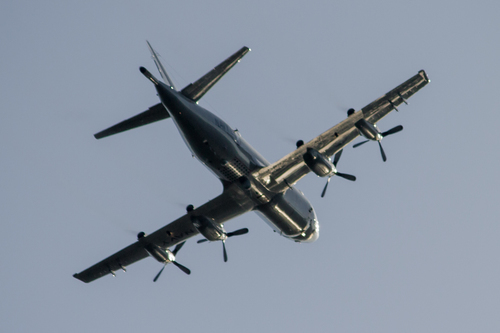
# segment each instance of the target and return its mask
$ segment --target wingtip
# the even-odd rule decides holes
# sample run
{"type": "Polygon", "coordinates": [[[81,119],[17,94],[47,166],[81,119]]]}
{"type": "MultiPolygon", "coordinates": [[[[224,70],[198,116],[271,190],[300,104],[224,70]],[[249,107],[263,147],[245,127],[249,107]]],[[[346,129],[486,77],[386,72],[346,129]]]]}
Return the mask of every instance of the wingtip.
{"type": "Polygon", "coordinates": [[[428,77],[426,71],[425,73],[425,69],[424,71],[423,69],[418,72],[421,73],[424,77],[427,82],[430,83],[431,81],[428,77]]]}
{"type": "Polygon", "coordinates": [[[85,283],[89,283],[89,281],[86,281],[81,278],[78,273],[74,273],[76,274],[73,274],[73,277],[85,283]]]}

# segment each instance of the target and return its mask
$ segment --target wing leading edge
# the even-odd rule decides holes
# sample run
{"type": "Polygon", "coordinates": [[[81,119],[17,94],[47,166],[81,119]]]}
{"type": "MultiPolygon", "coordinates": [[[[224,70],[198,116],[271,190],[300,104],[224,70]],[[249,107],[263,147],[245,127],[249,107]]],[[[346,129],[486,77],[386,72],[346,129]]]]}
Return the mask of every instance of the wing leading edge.
{"type": "MultiPolygon", "coordinates": [[[[203,216],[213,219],[216,223],[221,223],[240,215],[253,209],[253,204],[234,186],[225,189],[223,193],[212,200],[147,236],[148,241],[164,249],[183,242],[189,238],[195,236],[198,232],[191,222],[190,215],[203,216]]],[[[115,271],[121,270],[125,270],[125,267],[149,256],[147,252],[141,244],[137,241],[107,258],[83,271],[72,276],[84,282],[88,283],[93,281],[108,274],[114,274],[115,271]]]]}
{"type": "Polygon", "coordinates": [[[414,76],[384,95],[353,114],[341,122],[295,150],[276,162],[264,168],[258,170],[254,172],[253,176],[260,180],[272,191],[281,191],[294,184],[308,173],[310,170],[305,163],[303,157],[308,148],[313,148],[326,156],[330,157],[356,138],[360,134],[354,124],[359,120],[363,118],[374,125],[377,122],[401,104],[406,102],[406,100],[430,82],[425,72],[421,70],[414,76]]]}

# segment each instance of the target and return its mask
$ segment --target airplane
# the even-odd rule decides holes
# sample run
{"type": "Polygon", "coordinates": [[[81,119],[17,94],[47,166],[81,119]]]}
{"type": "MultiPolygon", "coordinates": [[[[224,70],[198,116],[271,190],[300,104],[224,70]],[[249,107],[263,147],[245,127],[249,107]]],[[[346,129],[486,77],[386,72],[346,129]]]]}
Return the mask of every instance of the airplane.
{"type": "Polygon", "coordinates": [[[180,90],[176,89],[151,45],[147,42],[152,57],[163,81],[159,80],[142,66],[139,71],[155,86],[160,102],[141,113],[95,134],[95,138],[99,139],[167,118],[171,118],[192,154],[220,179],[224,189],[220,195],[197,208],[189,205],[186,210],[186,214],[148,235],[140,231],[137,241],[94,265],[72,276],[87,283],[109,274],[115,276],[116,270],[126,271],[126,266],[150,256],[164,265],[153,281],[156,281],[167,264],[172,263],[189,275],[189,269],[177,263],[175,257],[186,240],[198,234],[205,238],[199,241],[223,241],[223,261],[227,261],[225,242],[228,237],[245,234],[249,230],[245,228],[227,233],[222,225],[227,221],[250,211],[256,212],[275,232],[295,242],[313,242],[318,239],[320,227],[315,210],[303,193],[294,186],[297,182],[311,171],[319,177],[329,177],[321,195],[324,196],[332,175],[355,181],[354,176],[337,172],[336,167],[342,153],[343,148],[359,136],[379,143],[383,161],[387,160],[379,141],[384,137],[402,130],[402,125],[382,133],[376,126],[377,122],[403,103],[407,104],[407,99],[431,81],[423,70],[376,100],[359,110],[349,109],[346,119],[306,143],[301,140],[297,141],[295,150],[271,164],[244,140],[238,130],[234,130],[220,118],[198,105],[198,101],[251,49],[243,47],[199,79],[180,90]],[[175,245],[173,252],[168,249],[175,245]]]}

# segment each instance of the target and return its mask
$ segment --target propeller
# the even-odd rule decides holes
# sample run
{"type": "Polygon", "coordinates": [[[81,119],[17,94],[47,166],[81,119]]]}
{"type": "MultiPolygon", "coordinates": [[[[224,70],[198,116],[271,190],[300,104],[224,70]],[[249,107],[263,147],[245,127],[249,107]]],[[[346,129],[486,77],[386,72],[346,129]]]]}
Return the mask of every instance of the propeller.
{"type": "MultiPolygon", "coordinates": [[[[380,134],[381,136],[382,137],[378,140],[376,140],[378,143],[380,150],[381,155],[384,162],[386,162],[387,158],[380,141],[383,138],[390,135],[394,134],[403,130],[403,126],[401,125],[399,125],[391,129],[380,134]]],[[[354,145],[353,144],[353,148],[359,147],[360,146],[371,140],[366,140],[364,141],[363,141],[354,145]]]]}
{"type": "Polygon", "coordinates": [[[383,138],[384,137],[389,135],[394,134],[402,130],[403,130],[403,126],[401,125],[399,125],[387,131],[382,133],[383,138]]]}
{"type": "MultiPolygon", "coordinates": [[[[248,233],[248,228],[244,228],[231,232],[226,234],[226,235],[228,238],[234,236],[242,235],[248,233]]],[[[227,262],[228,258],[227,259],[227,254],[225,244],[225,240],[222,241],[223,247],[223,252],[224,262],[227,262]]]]}
{"type": "Polygon", "coordinates": [[[369,141],[371,140],[366,140],[364,141],[363,141],[354,145],[353,144],[353,148],[359,147],[360,146],[368,142],[369,141]]]}
{"type": "MultiPolygon", "coordinates": [[[[231,236],[236,236],[245,234],[249,232],[248,228],[244,228],[233,231],[234,232],[225,233],[226,238],[233,237],[231,236]]],[[[225,239],[221,239],[223,246],[223,254],[224,262],[227,262],[228,258],[225,243],[225,239]]],[[[206,239],[201,239],[197,241],[197,243],[201,243],[209,241],[205,238],[206,239]]]]}
{"type": "Polygon", "coordinates": [[[164,264],[164,265],[157,275],[155,277],[153,281],[154,282],[156,282],[160,276],[167,264],[164,264]]]}
{"type": "Polygon", "coordinates": [[[222,241],[223,249],[223,254],[224,262],[227,262],[228,259],[225,245],[225,240],[222,241]]]}
{"type": "Polygon", "coordinates": [[[177,244],[173,251],[172,252],[174,255],[174,257],[181,248],[182,248],[185,243],[185,240],[184,242],[177,244]]]}
{"type": "Polygon", "coordinates": [[[387,160],[386,155],[380,142],[379,140],[378,142],[382,158],[384,162],[387,160]]]}
{"type": "MultiPolygon", "coordinates": [[[[188,268],[180,264],[174,259],[172,262],[171,260],[171,262],[185,273],[189,275],[191,272],[188,268]]],[[[176,246],[172,252],[173,255],[175,256],[180,249],[182,248],[185,243],[185,241],[176,246]]],[[[153,281],[154,282],[156,282],[162,273],[169,261],[167,261],[162,268],[155,277],[153,281]]]]}
{"type": "Polygon", "coordinates": [[[242,235],[247,233],[250,231],[246,228],[241,228],[243,229],[239,229],[235,231],[228,233],[227,232],[227,237],[237,236],[238,235],[242,235]]]}
{"type": "MultiPolygon", "coordinates": [[[[186,267],[180,264],[175,261],[172,261],[173,264],[179,268],[184,272],[189,275],[191,274],[191,271],[186,267]]],[[[167,264],[166,262],[163,267],[155,277],[153,281],[156,282],[160,276],[167,264]]]]}
{"type": "Polygon", "coordinates": [[[326,193],[327,188],[331,178],[331,177],[332,176],[328,177],[327,182],[325,185],[325,186],[322,192],[321,197],[323,198],[326,193]]]}
{"type": "Polygon", "coordinates": [[[171,262],[185,273],[188,275],[192,274],[191,273],[191,271],[186,267],[182,265],[175,261],[171,262]]]}
{"type": "Polygon", "coordinates": [[[356,177],[352,175],[338,172],[336,169],[337,164],[340,159],[341,155],[342,155],[343,149],[336,153],[334,157],[333,164],[335,167],[334,171],[332,173],[328,178],[324,188],[322,192],[321,197],[324,197],[326,193],[327,188],[331,179],[331,177],[335,175],[340,177],[351,181],[355,181],[356,177]]]}

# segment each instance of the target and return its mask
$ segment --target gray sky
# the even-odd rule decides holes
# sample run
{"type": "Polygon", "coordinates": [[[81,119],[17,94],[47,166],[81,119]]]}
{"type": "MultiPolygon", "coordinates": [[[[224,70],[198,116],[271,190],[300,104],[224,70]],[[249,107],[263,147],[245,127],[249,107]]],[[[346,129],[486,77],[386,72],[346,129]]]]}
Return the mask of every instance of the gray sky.
{"type": "Polygon", "coordinates": [[[289,331],[388,332],[499,332],[500,295],[498,177],[499,72],[499,1],[274,1],[217,1],[147,1],[125,4],[121,1],[6,1],[0,3],[0,98],[3,116],[0,125],[0,217],[3,239],[0,243],[0,323],[4,332],[136,332],[141,329],[153,332],[289,331]],[[228,231],[248,226],[250,234],[227,241],[229,262],[223,263],[220,243],[198,245],[192,238],[178,254],[178,261],[194,271],[189,277],[170,265],[156,284],[151,281],[162,266],[150,257],[112,276],[85,285],[71,276],[135,241],[137,231],[152,232],[184,214],[186,204],[200,205],[222,192],[220,182],[192,156],[170,120],[97,141],[92,135],[159,102],[152,86],[137,70],[141,65],[157,73],[144,40],[148,39],[157,50],[179,89],[194,81],[245,44],[253,50],[201,100],[200,104],[224,119],[272,163],[292,150],[297,139],[309,140],[342,120],[348,107],[359,109],[425,68],[432,82],[409,100],[410,104],[378,123],[383,131],[402,123],[405,130],[382,141],[389,160],[383,164],[376,143],[345,149],[338,171],[357,175],[357,183],[334,178],[324,199],[319,197],[325,180],[309,175],[297,184],[317,209],[322,236],[313,244],[296,244],[278,236],[252,212],[226,224],[228,231]]]}

